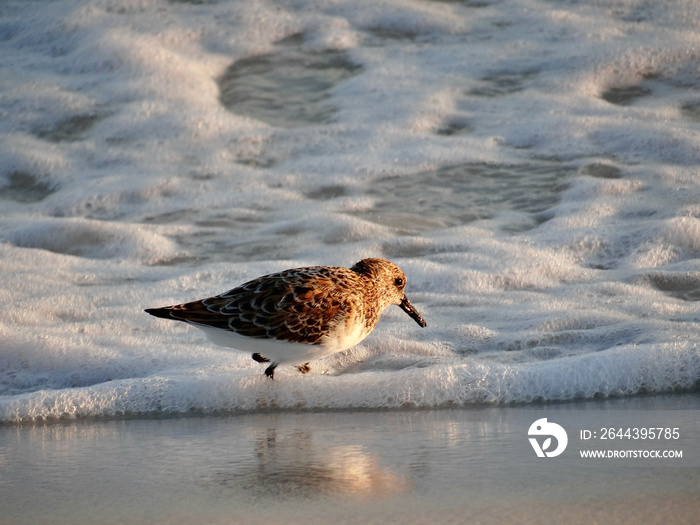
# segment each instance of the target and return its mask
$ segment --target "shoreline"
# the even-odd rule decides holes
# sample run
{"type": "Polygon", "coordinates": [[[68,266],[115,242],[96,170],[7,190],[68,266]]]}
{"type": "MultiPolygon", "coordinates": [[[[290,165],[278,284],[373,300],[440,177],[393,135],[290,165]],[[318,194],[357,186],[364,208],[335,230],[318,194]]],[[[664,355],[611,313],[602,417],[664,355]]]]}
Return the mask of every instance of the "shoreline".
{"type": "Polygon", "coordinates": [[[193,410],[186,412],[157,412],[131,413],[103,416],[71,416],[51,417],[28,420],[16,420],[0,421],[0,430],[4,427],[82,423],[120,421],[162,421],[193,418],[221,418],[294,414],[367,414],[457,411],[464,410],[508,409],[634,409],[638,406],[644,406],[646,410],[658,400],[663,404],[675,398],[680,399],[698,397],[697,409],[700,409],[700,390],[694,389],[689,391],[671,392],[650,392],[631,395],[596,397],[591,399],[577,399],[527,402],[491,403],[453,404],[442,406],[364,407],[319,408],[299,409],[284,407],[263,408],[250,410],[218,410],[209,412],[201,410],[193,410]]]}

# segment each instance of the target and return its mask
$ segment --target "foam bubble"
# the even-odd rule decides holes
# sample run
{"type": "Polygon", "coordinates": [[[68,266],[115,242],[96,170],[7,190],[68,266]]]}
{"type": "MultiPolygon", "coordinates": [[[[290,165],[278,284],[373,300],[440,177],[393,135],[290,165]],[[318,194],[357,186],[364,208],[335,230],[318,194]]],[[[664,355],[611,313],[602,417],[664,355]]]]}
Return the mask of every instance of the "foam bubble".
{"type": "Polygon", "coordinates": [[[149,265],[167,262],[179,254],[174,242],[156,233],[137,226],[116,224],[79,218],[54,219],[32,220],[27,226],[26,221],[3,221],[3,238],[17,247],[47,250],[55,253],[94,259],[133,259],[149,265]]]}
{"type": "Polygon", "coordinates": [[[0,420],[8,421],[150,414],[157,413],[170,414],[233,412],[268,410],[329,410],[371,408],[391,409],[412,407],[433,408],[461,406],[477,403],[517,403],[547,400],[585,399],[597,396],[613,396],[691,388],[696,385],[700,366],[700,354],[688,351],[688,343],[672,345],[650,345],[615,349],[615,362],[595,354],[534,364],[493,366],[483,362],[469,360],[461,364],[438,363],[423,367],[401,367],[394,369],[379,366],[374,370],[337,376],[311,375],[301,378],[282,373],[274,384],[261,374],[252,377],[249,370],[211,371],[194,376],[185,372],[111,381],[79,389],[45,390],[0,399],[0,420]]]}

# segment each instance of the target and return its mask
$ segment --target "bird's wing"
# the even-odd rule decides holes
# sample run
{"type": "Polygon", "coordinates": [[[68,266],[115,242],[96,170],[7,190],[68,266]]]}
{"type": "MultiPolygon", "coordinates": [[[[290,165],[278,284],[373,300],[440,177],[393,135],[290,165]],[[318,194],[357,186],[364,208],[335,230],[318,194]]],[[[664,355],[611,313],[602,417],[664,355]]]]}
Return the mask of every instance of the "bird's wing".
{"type": "Polygon", "coordinates": [[[308,268],[283,272],[262,277],[244,284],[218,296],[166,308],[168,317],[190,323],[232,331],[247,337],[274,339],[311,344],[321,344],[323,337],[334,324],[341,321],[352,306],[341,298],[347,291],[341,283],[316,268],[308,268]]]}

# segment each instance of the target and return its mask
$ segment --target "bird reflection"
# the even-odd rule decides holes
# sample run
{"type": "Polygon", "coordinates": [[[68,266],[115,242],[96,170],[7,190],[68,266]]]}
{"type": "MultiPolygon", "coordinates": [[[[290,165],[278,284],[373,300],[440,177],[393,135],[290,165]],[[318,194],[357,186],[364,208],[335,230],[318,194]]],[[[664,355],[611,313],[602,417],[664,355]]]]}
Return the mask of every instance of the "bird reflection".
{"type": "Polygon", "coordinates": [[[316,443],[308,430],[292,430],[282,434],[276,429],[267,429],[256,438],[254,447],[255,465],[248,464],[230,468],[218,475],[218,482],[250,492],[255,496],[274,496],[284,498],[313,498],[320,495],[354,497],[358,499],[381,499],[404,492],[412,486],[408,477],[382,465],[376,453],[368,452],[362,446],[350,445],[328,445],[316,443]]]}

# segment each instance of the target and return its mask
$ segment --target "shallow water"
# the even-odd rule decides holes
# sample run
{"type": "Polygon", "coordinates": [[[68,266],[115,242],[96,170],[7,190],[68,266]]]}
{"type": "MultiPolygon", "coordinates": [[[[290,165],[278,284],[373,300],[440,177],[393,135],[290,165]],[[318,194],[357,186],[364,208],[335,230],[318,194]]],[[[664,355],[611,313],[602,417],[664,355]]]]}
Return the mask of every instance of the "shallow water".
{"type": "Polygon", "coordinates": [[[647,396],[631,402],[624,400],[572,403],[546,407],[485,407],[457,410],[256,414],[231,417],[199,417],[141,420],[110,420],[0,427],[0,512],[7,523],[187,523],[204,520],[211,523],[254,523],[284,520],[291,523],[424,523],[429,519],[443,523],[535,523],[545,521],[576,523],[604,522],[609,523],[692,523],[696,517],[700,468],[700,419],[688,419],[687,413],[698,413],[698,396],[647,396]],[[630,414],[642,414],[643,424],[679,426],[682,439],[652,446],[684,451],[683,460],[642,460],[586,462],[576,458],[577,438],[575,422],[629,424],[636,420],[630,414]],[[527,441],[528,425],[543,415],[568,427],[570,445],[561,457],[537,458],[527,441]]]}
{"type": "Polygon", "coordinates": [[[229,67],[219,81],[222,105],[233,113],[252,117],[278,127],[300,127],[331,122],[337,110],[329,101],[331,89],[358,72],[359,66],[354,65],[343,52],[330,51],[311,53],[303,49],[303,35],[293,35],[277,43],[276,50],[268,54],[238,60],[229,67]]]}
{"type": "Polygon", "coordinates": [[[550,3],[537,0],[458,2],[396,1],[358,6],[355,2],[164,2],[159,0],[9,1],[0,6],[0,179],[0,422],[200,413],[419,407],[428,408],[565,400],[697,390],[700,374],[699,329],[700,251],[699,102],[697,3],[680,0],[663,6],[636,0],[550,3]],[[389,257],[408,275],[407,294],[429,324],[422,330],[396,308],[387,309],[375,333],[355,348],[312,364],[312,374],[300,377],[292,367],[281,368],[274,384],[248,356],[217,349],[194,329],[148,317],[142,309],[215,295],[260,275],[292,267],[323,264],[349,266],[364,257],[389,257]]]}

